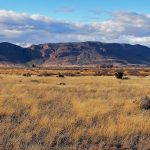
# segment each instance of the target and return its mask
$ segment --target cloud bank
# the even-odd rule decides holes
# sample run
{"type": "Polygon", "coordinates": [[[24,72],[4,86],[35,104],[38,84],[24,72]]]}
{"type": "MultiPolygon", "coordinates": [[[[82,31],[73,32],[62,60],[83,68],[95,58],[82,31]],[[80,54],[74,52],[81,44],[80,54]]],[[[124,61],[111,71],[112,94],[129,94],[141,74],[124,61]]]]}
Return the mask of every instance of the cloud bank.
{"type": "Polygon", "coordinates": [[[130,12],[116,12],[112,14],[112,18],[108,20],[89,24],[79,23],[72,23],[74,22],[56,20],[52,18],[46,16],[42,16],[38,14],[29,15],[25,13],[19,13],[12,11],[4,10],[0,10],[0,42],[5,41],[16,43],[33,43],[35,44],[51,42],[67,42],[90,41],[114,42],[137,44],[141,44],[145,45],[150,46],[150,14],[141,14],[130,12]]]}

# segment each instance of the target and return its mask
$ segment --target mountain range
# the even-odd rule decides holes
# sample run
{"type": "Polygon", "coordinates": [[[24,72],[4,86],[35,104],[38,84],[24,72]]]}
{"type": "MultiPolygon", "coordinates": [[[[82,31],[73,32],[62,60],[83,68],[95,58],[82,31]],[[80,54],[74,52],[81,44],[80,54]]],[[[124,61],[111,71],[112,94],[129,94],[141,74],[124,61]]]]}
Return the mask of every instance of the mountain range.
{"type": "Polygon", "coordinates": [[[5,42],[0,43],[0,66],[24,66],[34,64],[38,66],[46,67],[55,66],[90,66],[105,65],[103,64],[110,65],[143,65],[150,66],[150,48],[142,45],[135,45],[115,43],[111,43],[93,42],[87,41],[89,42],[67,43],[51,43],[35,45],[32,45],[27,48],[24,48],[11,43],[5,42]]]}

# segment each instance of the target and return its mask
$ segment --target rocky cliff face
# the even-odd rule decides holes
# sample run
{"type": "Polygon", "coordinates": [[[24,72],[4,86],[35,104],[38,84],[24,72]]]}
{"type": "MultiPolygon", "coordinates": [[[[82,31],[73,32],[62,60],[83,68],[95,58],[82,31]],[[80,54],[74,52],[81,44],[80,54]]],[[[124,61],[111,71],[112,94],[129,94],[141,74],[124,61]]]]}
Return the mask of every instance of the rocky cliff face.
{"type": "Polygon", "coordinates": [[[127,65],[128,64],[133,64],[150,65],[150,48],[140,45],[121,44],[115,43],[110,43],[92,42],[70,43],[43,44],[37,45],[33,45],[28,48],[24,48],[8,43],[4,42],[6,43],[0,43],[0,63],[5,62],[17,64],[21,64],[23,65],[27,63],[35,63],[42,66],[67,65],[90,65],[111,64],[117,64],[115,63],[127,65]]]}

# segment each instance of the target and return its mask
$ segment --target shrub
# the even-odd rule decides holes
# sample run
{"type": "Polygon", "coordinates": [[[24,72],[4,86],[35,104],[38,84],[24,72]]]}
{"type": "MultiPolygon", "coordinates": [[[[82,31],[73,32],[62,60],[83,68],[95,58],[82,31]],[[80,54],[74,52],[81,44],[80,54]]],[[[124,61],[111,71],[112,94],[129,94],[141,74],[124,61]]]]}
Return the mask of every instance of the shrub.
{"type": "Polygon", "coordinates": [[[141,108],[146,110],[150,110],[150,97],[147,97],[143,99],[141,103],[141,108]]]}
{"type": "Polygon", "coordinates": [[[31,74],[29,73],[24,73],[23,76],[30,77],[31,77],[31,74]]]}
{"type": "Polygon", "coordinates": [[[32,64],[32,68],[36,68],[36,65],[34,64],[32,64]]]}
{"type": "Polygon", "coordinates": [[[58,84],[60,85],[66,85],[66,83],[62,83],[64,82],[60,83],[58,84]]]}
{"type": "Polygon", "coordinates": [[[58,76],[59,77],[64,78],[64,75],[59,73],[58,76]]]}
{"type": "Polygon", "coordinates": [[[124,73],[121,71],[115,73],[115,77],[118,79],[123,79],[123,77],[124,73]]]}

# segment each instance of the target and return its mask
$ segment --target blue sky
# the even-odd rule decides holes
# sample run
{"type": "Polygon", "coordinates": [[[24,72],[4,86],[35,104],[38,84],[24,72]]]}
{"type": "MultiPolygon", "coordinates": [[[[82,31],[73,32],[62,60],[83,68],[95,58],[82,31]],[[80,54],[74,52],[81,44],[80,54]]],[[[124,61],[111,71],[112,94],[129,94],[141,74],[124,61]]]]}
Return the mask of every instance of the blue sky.
{"type": "Polygon", "coordinates": [[[89,40],[93,41],[114,42],[118,42],[135,44],[137,43],[142,44],[149,45],[150,41],[150,0],[0,0],[0,41],[6,41],[16,43],[32,43],[55,42],[84,41],[89,40]]]}
{"type": "Polygon", "coordinates": [[[117,11],[127,11],[141,13],[149,13],[150,9],[150,0],[0,0],[0,9],[12,10],[18,12],[25,12],[31,14],[39,14],[51,17],[53,18],[67,20],[72,21],[76,21],[91,22],[99,20],[104,20],[110,17],[111,13],[117,11]],[[68,8],[68,13],[67,11],[68,8]]]}

